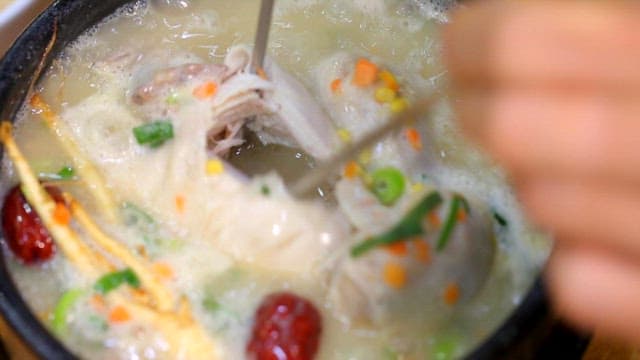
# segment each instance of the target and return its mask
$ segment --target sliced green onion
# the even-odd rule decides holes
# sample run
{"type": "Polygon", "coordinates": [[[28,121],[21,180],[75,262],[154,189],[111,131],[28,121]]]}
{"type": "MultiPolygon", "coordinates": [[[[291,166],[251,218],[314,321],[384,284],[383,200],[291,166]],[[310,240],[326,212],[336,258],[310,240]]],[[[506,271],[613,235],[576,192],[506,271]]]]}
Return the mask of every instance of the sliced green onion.
{"type": "Polygon", "coordinates": [[[214,298],[210,296],[208,296],[203,299],[202,305],[207,311],[214,312],[215,312],[221,309],[221,304],[214,298]]]}
{"type": "Polygon", "coordinates": [[[262,185],[261,190],[261,194],[265,196],[269,196],[271,193],[271,189],[266,185],[262,185]]]}
{"type": "Polygon", "coordinates": [[[455,359],[458,351],[459,346],[459,342],[456,338],[451,336],[447,336],[436,340],[432,348],[432,359],[439,360],[450,360],[455,359]]]}
{"type": "Polygon", "coordinates": [[[110,273],[103,276],[96,282],[94,286],[94,290],[102,294],[106,294],[122,285],[126,283],[135,288],[137,288],[140,286],[140,282],[137,276],[131,269],[127,268],[127,269],[110,273]]]}
{"type": "Polygon", "coordinates": [[[60,178],[60,179],[67,180],[73,179],[75,176],[75,170],[70,166],[66,166],[62,168],[57,174],[60,178]]]}
{"type": "Polygon", "coordinates": [[[124,223],[129,226],[133,226],[144,232],[154,231],[156,222],[150,215],[139,207],[134,204],[129,202],[125,202],[122,207],[122,215],[124,219],[124,223]]]}
{"type": "Polygon", "coordinates": [[[61,297],[58,301],[54,308],[51,320],[51,324],[53,329],[55,333],[59,334],[63,334],[67,332],[68,317],[69,313],[73,307],[77,302],[84,294],[84,290],[80,289],[72,289],[63,293],[61,297]]]}
{"type": "Polygon", "coordinates": [[[493,214],[494,218],[498,223],[500,225],[504,227],[508,226],[508,222],[502,215],[497,212],[494,211],[493,214]]]}
{"type": "Polygon", "coordinates": [[[160,146],[166,141],[174,137],[173,124],[169,121],[158,121],[139,126],[134,128],[133,133],[139,145],[148,145],[153,148],[160,146]]]}
{"type": "Polygon", "coordinates": [[[443,199],[439,192],[434,191],[423,198],[418,205],[413,208],[404,218],[389,231],[381,235],[367,239],[351,248],[351,256],[356,257],[360,256],[378,246],[387,245],[397,242],[404,241],[411,237],[421,235],[425,232],[422,226],[423,219],[429,212],[435,209],[442,203],[443,199]]]}
{"type": "Polygon", "coordinates": [[[392,167],[387,167],[376,170],[371,176],[372,183],[371,184],[371,190],[381,203],[386,206],[391,206],[404,194],[405,188],[405,178],[401,171],[392,167]]]}
{"type": "Polygon", "coordinates": [[[454,195],[450,205],[449,212],[439,236],[436,247],[436,251],[442,251],[446,246],[458,221],[458,212],[461,206],[462,206],[464,210],[468,212],[469,207],[468,204],[464,198],[458,195],[454,195]]]}

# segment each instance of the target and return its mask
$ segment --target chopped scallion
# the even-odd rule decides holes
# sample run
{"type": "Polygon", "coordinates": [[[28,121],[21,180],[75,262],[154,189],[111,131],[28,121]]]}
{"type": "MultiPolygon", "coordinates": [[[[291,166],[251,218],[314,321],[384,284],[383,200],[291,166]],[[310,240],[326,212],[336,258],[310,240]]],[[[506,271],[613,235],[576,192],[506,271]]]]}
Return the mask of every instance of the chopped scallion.
{"type": "Polygon", "coordinates": [[[508,222],[502,215],[497,212],[494,211],[493,214],[494,218],[498,223],[500,225],[504,227],[508,226],[508,222]]]}
{"type": "Polygon", "coordinates": [[[174,137],[173,124],[169,121],[164,120],[162,121],[157,121],[136,127],[132,130],[139,145],[148,145],[153,148],[160,146],[166,141],[174,137]]]}
{"type": "Polygon", "coordinates": [[[52,315],[51,322],[52,327],[55,333],[60,334],[64,334],[67,330],[68,317],[69,313],[78,300],[84,295],[84,291],[81,289],[72,289],[65,292],[58,301],[54,308],[52,315]]]}
{"type": "Polygon", "coordinates": [[[126,283],[135,288],[137,288],[140,286],[140,282],[137,276],[131,269],[127,268],[127,269],[110,273],[103,276],[96,282],[94,286],[94,290],[102,294],[106,294],[122,285],[126,283]]]}
{"type": "Polygon", "coordinates": [[[431,211],[435,209],[442,203],[443,199],[439,192],[434,191],[422,199],[402,220],[386,233],[367,239],[351,248],[351,256],[356,257],[360,256],[369,251],[379,246],[392,244],[396,242],[403,241],[415,236],[422,235],[424,232],[422,225],[423,218],[431,211]]]}
{"type": "Polygon", "coordinates": [[[271,193],[271,189],[266,185],[262,185],[261,190],[261,194],[265,196],[269,196],[271,193]]]}
{"type": "Polygon", "coordinates": [[[73,179],[75,176],[75,170],[72,168],[74,167],[66,166],[62,168],[57,174],[60,178],[60,179],[67,180],[73,179]]]}
{"type": "Polygon", "coordinates": [[[469,206],[467,202],[464,198],[459,195],[454,195],[450,205],[449,212],[446,219],[443,227],[440,233],[436,246],[436,251],[442,251],[446,246],[458,221],[458,212],[461,206],[465,211],[469,212],[469,206]]]}
{"type": "Polygon", "coordinates": [[[405,178],[401,171],[392,167],[387,167],[376,170],[371,176],[371,190],[381,203],[386,206],[391,206],[404,194],[405,188],[405,178]]]}

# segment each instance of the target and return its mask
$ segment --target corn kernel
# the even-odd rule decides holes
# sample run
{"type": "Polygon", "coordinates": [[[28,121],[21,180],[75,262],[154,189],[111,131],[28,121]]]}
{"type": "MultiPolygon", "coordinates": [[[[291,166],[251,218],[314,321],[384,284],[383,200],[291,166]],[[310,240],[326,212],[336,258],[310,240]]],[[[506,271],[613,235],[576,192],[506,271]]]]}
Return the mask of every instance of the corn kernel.
{"type": "Polygon", "coordinates": [[[389,88],[385,87],[380,87],[382,88],[378,88],[375,92],[375,98],[377,102],[382,103],[389,103],[393,102],[396,98],[396,92],[393,90],[389,88]]]}
{"type": "Polygon", "coordinates": [[[391,72],[387,70],[382,70],[378,75],[380,80],[384,83],[386,87],[392,90],[397,91],[399,90],[399,85],[396,78],[395,77],[391,72]]]}
{"type": "Polygon", "coordinates": [[[358,156],[358,160],[360,164],[366,165],[370,163],[372,158],[372,151],[368,149],[367,150],[363,150],[358,156]]]}
{"type": "Polygon", "coordinates": [[[390,107],[391,111],[394,113],[400,113],[406,110],[408,106],[408,102],[406,99],[402,98],[397,98],[391,102],[390,107]]]}
{"type": "Polygon", "coordinates": [[[342,128],[337,131],[338,138],[339,137],[343,142],[347,143],[351,142],[352,138],[351,133],[346,129],[342,128]]]}
{"type": "Polygon", "coordinates": [[[219,160],[213,159],[215,160],[208,160],[206,164],[206,173],[209,175],[216,175],[220,174],[224,172],[224,164],[219,160]]]}
{"type": "Polygon", "coordinates": [[[425,188],[424,184],[420,183],[416,183],[411,186],[411,191],[414,193],[418,193],[423,192],[425,188]]]}

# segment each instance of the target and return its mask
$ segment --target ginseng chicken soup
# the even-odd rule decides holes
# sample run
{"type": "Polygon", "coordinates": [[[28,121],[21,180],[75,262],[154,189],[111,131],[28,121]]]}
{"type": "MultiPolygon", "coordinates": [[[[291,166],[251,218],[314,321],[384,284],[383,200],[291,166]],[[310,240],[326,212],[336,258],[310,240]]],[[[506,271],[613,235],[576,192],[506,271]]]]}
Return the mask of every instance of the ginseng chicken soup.
{"type": "Polygon", "coordinates": [[[443,3],[412,0],[277,0],[266,64],[254,74],[249,66],[259,1],[132,2],[67,46],[52,63],[28,97],[16,121],[0,126],[0,139],[4,145],[2,225],[8,265],[25,300],[44,325],[78,357],[96,359],[445,359],[461,357],[489,336],[521,300],[548,254],[549,241],[526,223],[501,171],[459,136],[446,101],[343,165],[314,195],[300,200],[288,194],[289,183],[407,107],[422,94],[441,91],[447,75],[438,62],[438,27],[447,20],[443,3]]]}

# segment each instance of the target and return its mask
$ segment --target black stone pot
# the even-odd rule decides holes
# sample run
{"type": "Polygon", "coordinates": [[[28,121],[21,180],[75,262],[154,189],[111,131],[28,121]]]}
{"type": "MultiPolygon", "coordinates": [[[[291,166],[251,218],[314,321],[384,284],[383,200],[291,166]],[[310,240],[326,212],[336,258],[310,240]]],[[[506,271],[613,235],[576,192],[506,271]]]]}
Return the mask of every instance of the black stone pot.
{"type": "MultiPolygon", "coordinates": [[[[130,1],[126,0],[58,0],[32,23],[0,62],[0,119],[14,119],[29,89],[30,85],[38,76],[38,65],[43,58],[46,64],[59,53],[69,42],[74,40],[86,30],[130,1]],[[45,51],[54,33],[57,28],[57,36],[50,53],[46,56],[45,51]]],[[[534,284],[522,303],[496,332],[467,357],[474,359],[556,359],[579,359],[587,344],[587,337],[579,335],[555,321],[550,312],[542,282],[538,280],[534,284]]],[[[37,356],[44,359],[71,359],[75,358],[61,343],[54,338],[31,312],[20,295],[9,273],[4,260],[4,256],[0,256],[0,312],[12,329],[37,356]]],[[[0,246],[0,251],[6,251],[5,246],[0,246]]]]}

